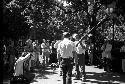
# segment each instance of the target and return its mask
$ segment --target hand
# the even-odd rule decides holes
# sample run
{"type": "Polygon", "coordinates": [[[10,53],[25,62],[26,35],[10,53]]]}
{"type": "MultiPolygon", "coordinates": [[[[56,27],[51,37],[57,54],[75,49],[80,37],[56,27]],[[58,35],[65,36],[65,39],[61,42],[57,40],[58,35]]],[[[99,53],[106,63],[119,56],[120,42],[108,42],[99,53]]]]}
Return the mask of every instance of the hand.
{"type": "Polygon", "coordinates": [[[58,65],[60,65],[60,62],[57,62],[58,65]]]}
{"type": "Polygon", "coordinates": [[[17,60],[16,56],[15,58],[15,62],[17,60]]]}

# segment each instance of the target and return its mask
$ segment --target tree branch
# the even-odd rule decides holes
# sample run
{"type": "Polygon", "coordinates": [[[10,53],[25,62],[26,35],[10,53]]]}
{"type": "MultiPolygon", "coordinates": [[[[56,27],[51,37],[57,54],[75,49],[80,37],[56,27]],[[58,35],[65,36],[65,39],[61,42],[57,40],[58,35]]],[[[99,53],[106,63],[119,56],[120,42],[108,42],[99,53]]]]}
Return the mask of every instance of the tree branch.
{"type": "Polygon", "coordinates": [[[96,29],[103,23],[108,20],[109,20],[109,17],[104,17],[104,19],[102,21],[98,22],[99,23],[95,26],[87,33],[82,37],[76,45],[77,47],[79,43],[82,42],[83,39],[95,29],[96,29]]]}

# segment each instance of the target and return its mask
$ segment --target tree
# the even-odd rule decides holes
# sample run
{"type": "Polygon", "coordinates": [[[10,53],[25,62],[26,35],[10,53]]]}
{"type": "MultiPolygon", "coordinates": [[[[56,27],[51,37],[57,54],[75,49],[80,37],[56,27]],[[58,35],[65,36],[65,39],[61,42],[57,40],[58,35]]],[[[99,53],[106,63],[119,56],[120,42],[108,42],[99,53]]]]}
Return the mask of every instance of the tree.
{"type": "MultiPolygon", "coordinates": [[[[42,31],[42,34],[46,32],[48,32],[41,37],[43,38],[47,38],[48,39],[52,38],[53,35],[57,35],[63,31],[69,31],[71,34],[75,32],[80,33],[82,35],[90,29],[92,28],[102,20],[103,16],[110,16],[104,12],[108,6],[107,3],[107,2],[104,1],[109,1],[108,3],[109,4],[110,4],[114,1],[112,0],[110,2],[110,0],[12,0],[8,5],[7,3],[7,8],[17,15],[18,15],[26,19],[25,22],[31,27],[29,28],[34,28],[33,30],[33,32],[35,28],[36,33],[42,31]],[[102,16],[101,18],[99,17],[102,16]],[[47,36],[48,35],[50,36],[47,36]]],[[[103,30],[101,26],[100,29],[95,28],[92,33],[94,38],[97,36],[96,33],[99,29],[100,30],[99,34],[102,35],[100,32],[104,31],[104,28],[103,30]]],[[[34,38],[40,37],[39,35],[36,35],[34,38]]],[[[102,25],[105,24],[103,21],[102,25]]],[[[103,37],[105,37],[104,34],[103,34],[103,37]]],[[[107,30],[109,29],[107,28],[106,28],[107,30]]],[[[95,43],[94,39],[93,40],[95,43]]]]}

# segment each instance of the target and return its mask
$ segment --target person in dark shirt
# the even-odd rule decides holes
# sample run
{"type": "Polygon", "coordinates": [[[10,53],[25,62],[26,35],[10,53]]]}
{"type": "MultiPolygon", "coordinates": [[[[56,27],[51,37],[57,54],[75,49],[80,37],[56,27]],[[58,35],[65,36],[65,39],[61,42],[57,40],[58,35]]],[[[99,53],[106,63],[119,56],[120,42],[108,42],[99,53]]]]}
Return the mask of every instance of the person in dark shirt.
{"type": "Polygon", "coordinates": [[[8,72],[12,72],[13,74],[14,69],[13,71],[15,60],[15,56],[16,50],[14,46],[14,41],[10,40],[10,44],[7,48],[7,52],[9,63],[9,68],[8,72]]]}

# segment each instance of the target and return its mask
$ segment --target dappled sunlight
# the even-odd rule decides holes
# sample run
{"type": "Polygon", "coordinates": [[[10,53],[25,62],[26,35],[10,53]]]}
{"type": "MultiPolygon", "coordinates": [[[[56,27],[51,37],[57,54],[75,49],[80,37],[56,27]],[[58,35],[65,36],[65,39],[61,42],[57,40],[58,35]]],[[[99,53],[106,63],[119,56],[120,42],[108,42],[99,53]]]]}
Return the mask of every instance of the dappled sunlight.
{"type": "Polygon", "coordinates": [[[91,72],[87,72],[86,75],[87,80],[84,82],[90,82],[96,84],[94,83],[100,84],[104,84],[108,83],[112,84],[117,83],[115,84],[125,83],[125,80],[122,78],[125,78],[125,75],[121,76],[123,75],[119,75],[114,73],[108,73],[110,74],[106,73],[101,73],[91,72]]]}
{"type": "Polygon", "coordinates": [[[38,69],[40,70],[36,73],[36,77],[34,78],[39,79],[50,79],[46,76],[54,75],[52,74],[56,74],[58,73],[54,72],[53,71],[50,67],[48,68],[42,69],[44,68],[38,69]]]}

